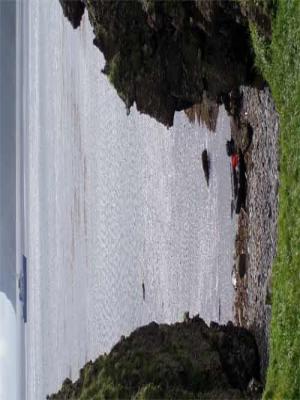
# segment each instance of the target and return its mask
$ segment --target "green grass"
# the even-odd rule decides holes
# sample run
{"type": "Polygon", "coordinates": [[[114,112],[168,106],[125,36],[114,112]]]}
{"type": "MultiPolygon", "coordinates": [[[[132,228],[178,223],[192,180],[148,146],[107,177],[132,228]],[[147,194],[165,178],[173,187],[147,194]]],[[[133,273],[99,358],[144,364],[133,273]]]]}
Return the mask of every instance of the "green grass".
{"type": "Polygon", "coordinates": [[[300,0],[279,0],[277,12],[273,21],[273,31],[271,44],[266,43],[257,33],[252,26],[252,37],[256,55],[256,63],[271,87],[272,92],[280,118],[280,172],[278,242],[278,255],[273,267],[272,283],[273,285],[270,362],[267,375],[267,380],[263,399],[300,399],[300,175],[299,171],[300,167],[300,0]]]}

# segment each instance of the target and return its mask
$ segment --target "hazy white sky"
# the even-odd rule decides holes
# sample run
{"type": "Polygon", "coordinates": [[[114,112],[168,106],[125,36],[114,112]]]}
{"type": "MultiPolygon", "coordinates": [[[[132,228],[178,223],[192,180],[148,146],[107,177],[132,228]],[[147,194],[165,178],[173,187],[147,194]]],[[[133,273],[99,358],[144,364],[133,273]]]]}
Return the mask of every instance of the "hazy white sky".
{"type": "Polygon", "coordinates": [[[1,320],[0,327],[0,400],[16,400],[17,373],[16,350],[17,345],[16,328],[16,317],[15,312],[11,304],[3,293],[0,292],[0,316],[1,320]]]}
{"type": "Polygon", "coordinates": [[[15,119],[15,56],[16,52],[15,43],[15,1],[0,0],[0,124],[0,246],[0,277],[1,289],[9,296],[10,302],[5,294],[0,291],[0,400],[16,400],[17,374],[17,336],[16,315],[12,304],[16,289],[16,280],[15,275],[16,265],[15,256],[16,252],[15,243],[15,188],[16,184],[15,179],[16,174],[15,169],[15,119]],[[12,172],[8,170],[7,165],[12,172]]]}
{"type": "MultiPolygon", "coordinates": [[[[13,166],[15,164],[14,151],[14,138],[15,130],[14,123],[15,119],[14,96],[14,84],[15,74],[14,70],[15,56],[15,7],[13,2],[0,0],[0,85],[2,96],[0,95],[0,171],[0,181],[1,185],[0,196],[0,213],[1,217],[0,236],[0,272],[2,289],[12,298],[15,291],[15,227],[15,202],[14,204],[15,193],[12,189],[15,185],[15,181],[12,175],[7,175],[6,165],[13,169],[13,173],[15,177],[15,170],[13,166]],[[8,152],[8,158],[4,155],[8,152]],[[5,103],[9,104],[8,109],[5,103]]],[[[16,327],[16,316],[13,306],[4,293],[0,292],[0,400],[16,400],[17,370],[16,356],[17,352],[16,327]]]]}

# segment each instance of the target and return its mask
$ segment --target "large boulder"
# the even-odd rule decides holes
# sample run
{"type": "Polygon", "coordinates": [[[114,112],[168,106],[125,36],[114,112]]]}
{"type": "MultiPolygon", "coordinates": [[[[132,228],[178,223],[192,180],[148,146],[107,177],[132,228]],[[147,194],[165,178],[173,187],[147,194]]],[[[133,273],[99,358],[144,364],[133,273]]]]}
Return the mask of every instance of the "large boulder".
{"type": "Polygon", "coordinates": [[[210,167],[210,161],[207,149],[205,149],[202,153],[202,166],[204,173],[205,178],[207,183],[207,185],[209,185],[210,167]]]}
{"type": "Polygon", "coordinates": [[[223,326],[213,323],[209,328],[202,319],[197,316],[192,319],[186,318],[185,322],[172,325],[151,323],[134,331],[129,337],[123,338],[116,344],[108,355],[101,356],[93,362],[89,362],[80,372],[80,378],[73,384],[70,379],[66,379],[60,391],[47,398],[53,400],[79,399],[83,398],[150,399],[156,398],[165,399],[238,399],[247,398],[247,387],[252,378],[259,379],[259,364],[258,353],[255,341],[252,335],[244,329],[235,327],[231,324],[223,326]]]}
{"type": "Polygon", "coordinates": [[[59,0],[63,10],[64,16],[66,16],[72,25],[74,29],[75,29],[80,26],[81,20],[84,13],[85,8],[85,4],[80,0],[59,0]]]}
{"type": "MultiPolygon", "coordinates": [[[[158,1],[150,0],[128,1],[84,0],[95,35],[94,43],[104,55],[106,63],[103,71],[108,77],[129,110],[135,102],[138,110],[151,116],[168,126],[172,125],[175,111],[185,109],[196,103],[201,103],[203,96],[220,103],[225,96],[240,85],[251,83],[253,76],[253,55],[250,43],[247,18],[242,15],[238,2],[218,0],[210,1],[158,1]]],[[[70,4],[65,0],[60,0],[65,6],[70,4]]]]}

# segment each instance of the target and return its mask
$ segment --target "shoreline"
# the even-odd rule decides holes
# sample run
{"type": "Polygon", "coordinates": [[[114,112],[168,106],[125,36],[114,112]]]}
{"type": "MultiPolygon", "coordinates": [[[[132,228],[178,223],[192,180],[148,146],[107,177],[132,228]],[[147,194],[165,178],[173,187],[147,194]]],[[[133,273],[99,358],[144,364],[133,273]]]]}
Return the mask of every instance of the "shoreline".
{"type": "Polygon", "coordinates": [[[269,331],[271,319],[270,288],[272,269],[272,263],[276,255],[278,206],[278,196],[279,176],[278,171],[279,159],[278,155],[279,119],[270,91],[267,87],[262,90],[253,89],[248,87],[241,87],[242,101],[239,116],[241,124],[250,124],[253,130],[252,143],[244,154],[247,173],[247,187],[246,208],[239,213],[235,246],[235,259],[237,266],[237,284],[235,298],[234,314],[235,324],[249,329],[254,335],[258,345],[260,356],[261,381],[265,383],[269,357],[269,331]]]}
{"type": "Polygon", "coordinates": [[[22,270],[23,255],[27,255],[26,234],[27,236],[27,218],[26,213],[27,209],[26,182],[27,158],[26,150],[27,146],[26,140],[27,130],[27,102],[26,93],[28,93],[27,86],[27,77],[24,73],[24,66],[28,64],[28,50],[25,45],[26,29],[25,17],[26,19],[27,6],[21,2],[16,2],[16,111],[16,173],[15,177],[16,181],[16,240],[16,298],[17,336],[18,340],[17,344],[20,369],[18,377],[18,386],[17,399],[27,399],[26,380],[27,375],[26,342],[26,330],[24,321],[22,317],[22,310],[23,306],[19,299],[18,278],[22,270]]]}

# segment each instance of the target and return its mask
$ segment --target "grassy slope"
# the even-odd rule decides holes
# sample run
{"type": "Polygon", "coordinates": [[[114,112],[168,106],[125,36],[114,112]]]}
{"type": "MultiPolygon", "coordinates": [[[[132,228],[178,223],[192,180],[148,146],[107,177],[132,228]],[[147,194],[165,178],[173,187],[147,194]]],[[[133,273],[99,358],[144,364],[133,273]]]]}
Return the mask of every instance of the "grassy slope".
{"type": "Polygon", "coordinates": [[[256,55],[256,62],[270,85],[280,117],[280,180],[279,199],[280,203],[278,256],[273,268],[273,284],[271,342],[271,353],[264,399],[300,399],[300,175],[299,171],[300,167],[300,0],[279,0],[277,13],[273,23],[273,33],[271,46],[267,46],[259,37],[253,28],[252,34],[256,55]]]}

